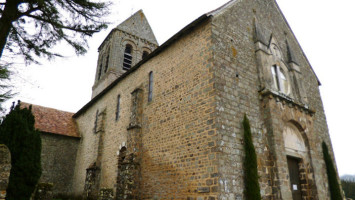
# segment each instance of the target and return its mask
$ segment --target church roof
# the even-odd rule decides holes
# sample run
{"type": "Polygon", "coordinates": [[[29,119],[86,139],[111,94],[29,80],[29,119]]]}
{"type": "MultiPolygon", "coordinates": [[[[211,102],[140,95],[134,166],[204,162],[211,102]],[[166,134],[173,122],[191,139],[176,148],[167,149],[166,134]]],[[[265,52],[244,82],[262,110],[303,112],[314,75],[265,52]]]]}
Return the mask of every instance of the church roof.
{"type": "Polygon", "coordinates": [[[31,104],[23,102],[21,102],[21,107],[28,107],[32,105],[32,112],[35,118],[35,128],[42,132],[50,133],[60,135],[72,137],[80,137],[77,131],[76,125],[73,118],[72,117],[74,113],[72,113],[51,108],[31,104]]]}
{"type": "Polygon", "coordinates": [[[118,29],[126,32],[139,37],[140,38],[144,39],[152,43],[157,44],[157,41],[149,24],[142,10],[139,10],[133,15],[117,26],[116,29],[118,29]]]}

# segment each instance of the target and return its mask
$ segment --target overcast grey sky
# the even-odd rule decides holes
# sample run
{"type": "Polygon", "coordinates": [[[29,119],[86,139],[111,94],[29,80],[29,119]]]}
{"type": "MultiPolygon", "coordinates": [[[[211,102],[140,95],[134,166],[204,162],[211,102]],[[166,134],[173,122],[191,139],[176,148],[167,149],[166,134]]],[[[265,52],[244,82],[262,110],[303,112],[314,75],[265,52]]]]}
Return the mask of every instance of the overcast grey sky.
{"type": "MultiPolygon", "coordinates": [[[[326,114],[340,175],[347,174],[355,174],[355,159],[352,159],[352,155],[355,151],[355,135],[351,127],[355,109],[352,101],[355,96],[352,90],[354,85],[354,75],[355,69],[353,60],[355,43],[353,38],[355,34],[354,22],[355,16],[355,0],[277,0],[292,29],[322,84],[320,87],[326,114]]],[[[90,39],[90,51],[85,56],[77,58],[72,51],[63,46],[58,48],[65,51],[66,58],[50,62],[44,61],[42,66],[34,65],[24,67],[20,64],[16,66],[13,81],[15,85],[14,90],[20,93],[14,98],[31,103],[73,112],[77,111],[90,100],[98,53],[97,49],[111,29],[140,9],[143,9],[160,45],[189,23],[204,13],[213,10],[229,0],[116,0],[113,7],[111,19],[112,24],[108,30],[98,34],[90,39]]]]}

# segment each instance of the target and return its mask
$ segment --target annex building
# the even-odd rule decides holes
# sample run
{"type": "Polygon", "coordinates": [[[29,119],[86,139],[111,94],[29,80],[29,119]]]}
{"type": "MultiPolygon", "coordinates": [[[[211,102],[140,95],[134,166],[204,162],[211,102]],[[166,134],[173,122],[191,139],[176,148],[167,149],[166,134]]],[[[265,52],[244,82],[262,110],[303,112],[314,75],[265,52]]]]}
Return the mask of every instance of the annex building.
{"type": "MultiPolygon", "coordinates": [[[[278,6],[275,0],[233,0],[193,21],[163,44],[159,46],[142,10],[136,13],[112,30],[100,46],[94,85],[92,89],[92,99],[76,113],[66,117],[70,122],[61,124],[59,120],[42,122],[59,125],[51,130],[61,130],[69,124],[71,133],[59,132],[54,138],[70,146],[70,152],[65,152],[59,147],[56,151],[64,153],[66,160],[58,156],[54,165],[58,171],[65,165],[65,184],[59,188],[57,178],[53,178],[55,193],[65,193],[92,199],[143,199],[244,200],[243,166],[244,154],[242,121],[245,114],[250,119],[253,141],[257,155],[259,180],[262,199],[285,200],[330,200],[328,182],[321,144],[323,140],[331,148],[331,143],[319,90],[320,82],[317,77],[278,6]]],[[[54,111],[53,116],[60,115],[61,111],[54,111]]],[[[48,145],[49,150],[56,145],[48,145]]],[[[45,112],[37,116],[46,116],[45,112]]]]}

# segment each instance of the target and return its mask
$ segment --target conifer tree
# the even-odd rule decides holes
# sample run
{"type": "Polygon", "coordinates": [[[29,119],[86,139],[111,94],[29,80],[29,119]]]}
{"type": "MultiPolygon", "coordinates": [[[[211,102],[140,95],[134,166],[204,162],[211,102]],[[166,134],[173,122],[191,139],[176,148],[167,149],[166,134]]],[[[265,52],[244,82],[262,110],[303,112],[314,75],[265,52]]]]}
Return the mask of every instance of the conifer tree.
{"type": "Polygon", "coordinates": [[[5,114],[4,112],[5,110],[3,106],[3,104],[6,100],[10,99],[13,95],[11,88],[11,86],[4,84],[4,81],[9,80],[10,74],[9,69],[8,71],[7,66],[1,65],[1,62],[0,64],[0,115],[1,113],[5,114]]]}
{"type": "Polygon", "coordinates": [[[2,0],[0,3],[0,57],[1,59],[4,48],[15,55],[22,55],[27,63],[36,62],[33,56],[43,56],[49,58],[56,56],[60,56],[60,53],[53,52],[49,49],[61,41],[63,41],[67,43],[74,48],[77,54],[82,54],[86,52],[87,37],[107,27],[107,23],[102,18],[108,14],[108,7],[111,3],[104,3],[103,1],[93,0],[2,0]]]}
{"type": "Polygon", "coordinates": [[[337,179],[337,173],[334,166],[331,156],[329,154],[328,148],[325,142],[323,141],[322,145],[323,155],[326,167],[328,179],[330,193],[331,195],[331,200],[342,200],[342,198],[340,186],[337,179]]]}
{"type": "Polygon", "coordinates": [[[13,105],[9,114],[5,117],[0,126],[0,143],[5,144],[9,149],[11,156],[11,167],[9,181],[6,196],[6,200],[28,200],[35,189],[37,183],[41,175],[41,140],[39,131],[35,130],[34,126],[35,120],[30,108],[26,108],[20,109],[20,103],[15,106],[13,105]]]}
{"type": "Polygon", "coordinates": [[[251,132],[250,125],[249,121],[246,115],[244,115],[243,123],[244,133],[244,147],[245,151],[244,166],[244,178],[245,190],[244,195],[245,193],[245,199],[250,200],[261,200],[260,189],[258,178],[259,178],[257,170],[257,158],[254,146],[253,144],[251,132]]]}

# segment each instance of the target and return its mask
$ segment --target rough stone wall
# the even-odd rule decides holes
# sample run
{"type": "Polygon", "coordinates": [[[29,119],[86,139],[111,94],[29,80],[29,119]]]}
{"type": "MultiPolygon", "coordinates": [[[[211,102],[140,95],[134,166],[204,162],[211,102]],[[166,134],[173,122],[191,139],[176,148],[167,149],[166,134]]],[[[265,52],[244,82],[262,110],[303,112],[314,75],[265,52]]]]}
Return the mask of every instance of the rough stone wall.
{"type": "MultiPolygon", "coordinates": [[[[219,172],[219,195],[218,199],[235,199],[240,200],[244,198],[243,195],[244,186],[243,179],[243,161],[244,157],[243,134],[242,122],[244,114],[247,114],[250,121],[251,129],[255,147],[258,154],[258,160],[262,156],[259,154],[265,150],[262,125],[262,117],[259,107],[258,82],[253,36],[253,16],[252,7],[249,7],[253,1],[237,1],[233,6],[228,8],[223,12],[214,16],[212,23],[214,58],[214,79],[217,99],[216,126],[218,139],[217,146],[219,162],[218,170],[219,172]]],[[[262,196],[269,192],[268,188],[265,184],[261,183],[261,192],[262,196]]],[[[266,178],[266,175],[260,173],[261,169],[259,167],[259,174],[262,180],[266,178]]]]}
{"type": "MultiPolygon", "coordinates": [[[[329,199],[327,180],[320,142],[324,140],[329,146],[330,140],[318,87],[318,81],[307,60],[274,1],[256,0],[238,0],[221,12],[215,12],[212,20],[203,23],[186,35],[179,39],[125,78],[77,118],[81,138],[76,164],[73,188],[76,194],[82,194],[87,170],[97,159],[100,145],[101,170],[99,187],[111,190],[117,195],[116,188],[126,184],[119,177],[131,176],[135,180],[135,173],[141,175],[138,183],[140,199],[243,199],[243,159],[244,154],[242,120],[245,113],[249,117],[253,139],[257,154],[262,199],[290,199],[291,195],[287,161],[287,156],[297,156],[300,160],[301,188],[304,199],[329,199]],[[266,55],[256,52],[255,31],[256,23],[269,32],[277,42],[281,57],[279,61],[290,71],[291,94],[285,95],[275,92],[268,82],[261,78],[272,73],[260,74],[262,65],[269,63],[266,55]],[[120,149],[131,146],[129,131],[132,113],[132,92],[142,88],[143,95],[142,110],[142,120],[139,132],[140,136],[140,157],[138,163],[118,162],[120,149]],[[291,124],[296,127],[305,144],[305,151],[299,154],[285,150],[284,131],[291,124]],[[96,134],[93,130],[97,111],[106,113],[104,132],[96,134]],[[154,76],[153,101],[148,102],[148,75],[152,71],[154,76]],[[115,121],[116,104],[118,94],[121,100],[119,121],[115,121]],[[139,169],[133,174],[131,168],[139,169]],[[289,49],[293,50],[291,59],[289,49]]],[[[266,49],[266,54],[273,54],[266,49]]]]}
{"type": "Polygon", "coordinates": [[[118,163],[118,152],[123,146],[127,146],[127,128],[130,122],[132,98],[131,93],[140,87],[143,91],[142,143],[141,178],[140,188],[141,194],[140,199],[201,199],[208,198],[217,199],[217,158],[215,146],[216,134],[214,127],[214,118],[215,101],[211,70],[212,52],[210,48],[211,42],[211,26],[207,23],[194,30],[187,36],[181,38],[155,57],[126,77],[86,111],[77,118],[78,126],[82,136],[77,158],[73,188],[78,195],[84,190],[85,171],[96,159],[98,144],[98,136],[93,131],[96,111],[106,110],[105,133],[103,140],[104,145],[102,152],[100,188],[116,188],[118,163]],[[154,78],[153,100],[148,103],[148,75],[152,70],[154,78]],[[118,94],[121,100],[119,121],[115,121],[116,103],[118,94]]]}
{"type": "Polygon", "coordinates": [[[269,140],[269,150],[272,157],[272,165],[266,162],[261,161],[261,165],[265,169],[264,173],[268,173],[274,179],[268,179],[271,183],[273,193],[276,194],[272,197],[275,199],[291,199],[292,195],[290,190],[290,186],[287,160],[287,156],[295,157],[300,159],[300,176],[302,197],[305,199],[318,199],[317,188],[314,181],[315,180],[312,159],[322,159],[310,155],[315,148],[315,146],[318,142],[313,134],[313,113],[312,111],[301,106],[298,106],[288,101],[277,96],[277,95],[268,94],[264,96],[262,106],[264,110],[265,121],[267,121],[266,127],[267,131],[266,136],[269,140]],[[305,151],[290,151],[290,149],[285,148],[285,140],[290,138],[286,138],[284,133],[286,127],[291,125],[296,127],[302,138],[305,146],[305,151]]]}
{"type": "MultiPolygon", "coordinates": [[[[214,68],[214,79],[217,96],[216,128],[219,139],[218,143],[219,171],[219,185],[220,199],[243,199],[242,163],[243,157],[242,130],[241,124],[244,113],[248,115],[251,125],[254,143],[258,156],[258,161],[261,189],[261,193],[264,199],[289,199],[290,195],[286,157],[282,133],[287,121],[300,121],[295,104],[288,109],[280,109],[276,112],[276,106],[265,107],[263,103],[266,97],[259,93],[265,83],[261,83],[258,74],[258,62],[255,50],[255,22],[271,33],[273,37],[277,38],[284,60],[288,62],[287,41],[294,51],[294,56],[299,61],[300,73],[299,80],[303,85],[306,94],[302,94],[300,98],[307,99],[309,107],[315,111],[314,115],[305,117],[312,123],[305,126],[309,142],[309,159],[304,159],[306,166],[301,166],[301,173],[309,173],[309,183],[306,187],[307,192],[302,194],[308,199],[329,199],[327,182],[320,141],[324,140],[330,145],[330,141],[326,121],[319,92],[317,79],[302,51],[287,24],[278,10],[274,1],[254,0],[245,1],[241,0],[217,15],[213,19],[214,68]],[[292,113],[291,117],[287,120],[282,116],[292,113]],[[316,190],[313,184],[316,183],[316,190]]],[[[294,87],[292,99],[297,97],[294,87]]]]}
{"type": "Polygon", "coordinates": [[[11,166],[11,157],[9,149],[5,146],[7,145],[0,144],[0,199],[5,199],[7,186],[8,184],[10,174],[11,166]]]}
{"type": "Polygon", "coordinates": [[[58,194],[71,194],[71,185],[73,177],[74,172],[74,168],[79,139],[75,138],[45,133],[41,133],[42,145],[41,161],[42,167],[42,175],[39,182],[46,183],[52,183],[53,187],[52,191],[54,196],[58,194]]]}
{"type": "Polygon", "coordinates": [[[115,80],[119,76],[126,72],[122,67],[125,48],[126,44],[129,44],[133,47],[132,52],[132,67],[137,63],[142,60],[143,51],[150,53],[157,47],[157,45],[130,33],[116,29],[114,29],[102,47],[99,52],[99,58],[97,64],[97,69],[95,79],[95,83],[92,89],[93,89],[92,98],[98,94],[115,80]],[[105,74],[104,70],[107,60],[107,55],[109,58],[108,69],[105,74]],[[101,74],[100,80],[98,80],[98,76],[100,68],[100,65],[102,65],[101,74]]]}

